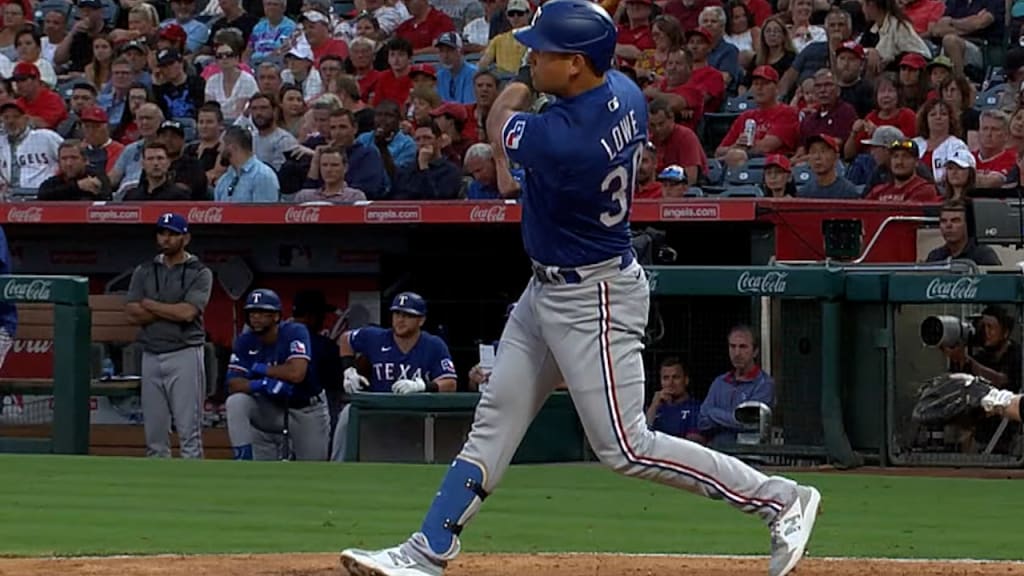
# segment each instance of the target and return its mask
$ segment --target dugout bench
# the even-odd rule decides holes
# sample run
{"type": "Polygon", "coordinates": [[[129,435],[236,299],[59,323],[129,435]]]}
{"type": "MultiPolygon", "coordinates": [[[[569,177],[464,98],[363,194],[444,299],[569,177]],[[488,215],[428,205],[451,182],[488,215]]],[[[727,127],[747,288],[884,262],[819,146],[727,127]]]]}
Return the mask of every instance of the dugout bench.
{"type": "MultiPolygon", "coordinates": [[[[448,462],[455,457],[466,439],[480,393],[446,393],[403,395],[362,393],[350,395],[349,424],[347,431],[346,461],[407,462],[427,463],[448,462]]],[[[532,463],[578,461],[587,459],[588,449],[582,427],[568,392],[556,391],[548,399],[529,428],[513,459],[513,463],[532,463]]]]}

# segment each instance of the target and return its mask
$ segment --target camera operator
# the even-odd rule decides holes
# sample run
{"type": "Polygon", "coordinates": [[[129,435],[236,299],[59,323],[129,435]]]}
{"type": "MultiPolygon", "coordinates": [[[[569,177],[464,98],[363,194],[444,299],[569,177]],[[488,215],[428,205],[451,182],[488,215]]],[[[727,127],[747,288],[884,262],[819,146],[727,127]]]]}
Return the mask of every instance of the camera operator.
{"type": "Polygon", "coordinates": [[[980,345],[969,352],[964,343],[942,347],[942,352],[949,360],[951,372],[963,372],[980,376],[988,380],[994,387],[1019,392],[1021,385],[1021,352],[1019,344],[1013,341],[1010,336],[1015,324],[1015,319],[1000,306],[990,305],[985,308],[977,324],[977,329],[980,345]]]}

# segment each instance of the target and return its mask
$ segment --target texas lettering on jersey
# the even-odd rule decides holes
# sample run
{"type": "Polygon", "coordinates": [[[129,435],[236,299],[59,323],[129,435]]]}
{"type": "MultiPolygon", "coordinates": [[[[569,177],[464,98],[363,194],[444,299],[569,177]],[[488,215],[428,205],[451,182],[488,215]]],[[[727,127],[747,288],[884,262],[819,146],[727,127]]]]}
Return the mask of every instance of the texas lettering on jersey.
{"type": "Polygon", "coordinates": [[[455,368],[446,344],[438,337],[423,331],[415,345],[406,353],[402,352],[395,341],[392,330],[378,327],[365,327],[351,332],[349,338],[352,349],[367,358],[371,364],[370,392],[390,393],[392,386],[396,380],[421,378],[427,383],[441,378],[456,378],[455,368]]]}

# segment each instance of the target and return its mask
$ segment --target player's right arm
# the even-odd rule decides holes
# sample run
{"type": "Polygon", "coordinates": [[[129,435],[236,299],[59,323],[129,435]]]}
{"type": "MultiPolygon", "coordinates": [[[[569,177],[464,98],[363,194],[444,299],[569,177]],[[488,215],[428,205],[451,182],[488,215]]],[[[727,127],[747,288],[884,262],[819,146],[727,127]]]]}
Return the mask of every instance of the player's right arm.
{"type": "Polygon", "coordinates": [[[143,326],[147,325],[155,321],[157,318],[154,314],[144,308],[141,303],[145,296],[144,289],[145,274],[143,273],[141,265],[134,270],[131,278],[126,300],[125,312],[134,323],[143,326]]]}
{"type": "Polygon", "coordinates": [[[355,364],[355,357],[356,353],[365,354],[373,349],[369,341],[374,337],[376,331],[372,328],[361,328],[343,332],[337,341],[339,348],[340,363],[343,375],[343,386],[346,392],[351,393],[363,390],[369,387],[369,381],[363,376],[359,374],[355,364]]]}
{"type": "Polygon", "coordinates": [[[496,150],[500,148],[514,160],[519,160],[512,151],[521,149],[520,142],[525,135],[525,130],[528,121],[537,115],[525,114],[520,114],[521,111],[528,109],[532,92],[529,87],[521,82],[513,81],[499,95],[492,106],[487,119],[487,133],[493,140],[492,145],[496,150]],[[514,123],[509,126],[513,116],[517,116],[514,123]]]}
{"type": "MultiPolygon", "coordinates": [[[[249,393],[253,390],[250,381],[247,377],[253,364],[248,353],[248,348],[246,334],[240,334],[235,340],[225,379],[227,383],[229,393],[249,393]]],[[[260,343],[252,343],[257,346],[260,343]]]]}

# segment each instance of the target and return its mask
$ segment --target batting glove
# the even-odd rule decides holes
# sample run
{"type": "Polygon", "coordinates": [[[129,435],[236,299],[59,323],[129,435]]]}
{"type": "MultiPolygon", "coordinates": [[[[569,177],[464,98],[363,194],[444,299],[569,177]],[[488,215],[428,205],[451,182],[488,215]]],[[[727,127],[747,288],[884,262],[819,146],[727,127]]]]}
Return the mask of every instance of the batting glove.
{"type": "Polygon", "coordinates": [[[291,396],[294,388],[291,384],[277,379],[268,379],[264,379],[267,383],[265,390],[266,395],[277,396],[287,397],[291,396]]]}
{"type": "Polygon", "coordinates": [[[267,376],[268,365],[265,363],[255,363],[250,367],[248,377],[251,379],[256,379],[263,378],[267,376]]]}
{"type": "Polygon", "coordinates": [[[359,374],[355,367],[349,367],[343,372],[344,384],[343,382],[345,393],[352,394],[361,392],[369,388],[369,383],[367,379],[359,374]]]}
{"type": "Polygon", "coordinates": [[[426,384],[422,378],[418,377],[414,379],[400,379],[393,383],[392,390],[393,393],[403,395],[421,393],[426,390],[426,384]]]}
{"type": "Polygon", "coordinates": [[[253,394],[263,392],[267,389],[268,385],[268,378],[260,378],[258,379],[253,379],[249,381],[249,391],[253,394]]]}

